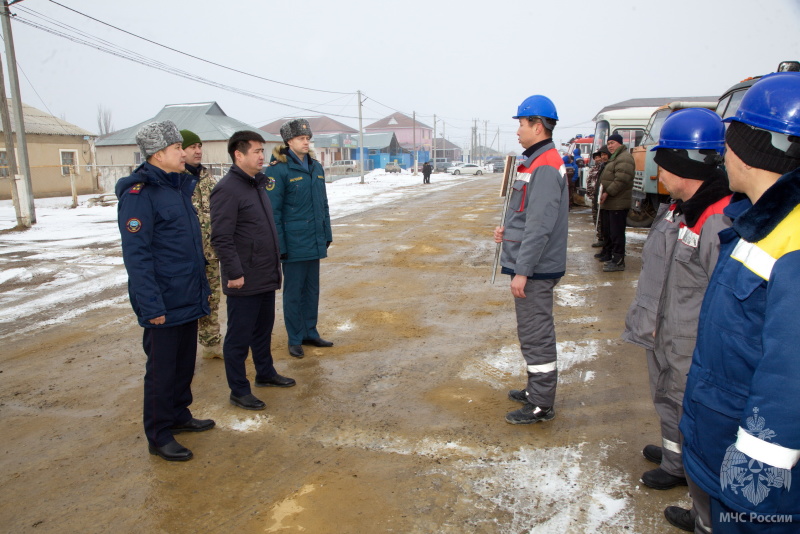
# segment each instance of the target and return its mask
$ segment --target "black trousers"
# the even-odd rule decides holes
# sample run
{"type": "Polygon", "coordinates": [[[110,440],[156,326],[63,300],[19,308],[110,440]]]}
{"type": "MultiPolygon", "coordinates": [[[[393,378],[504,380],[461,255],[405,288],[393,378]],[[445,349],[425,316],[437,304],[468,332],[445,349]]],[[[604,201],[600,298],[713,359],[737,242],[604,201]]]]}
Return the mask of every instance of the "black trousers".
{"type": "Polygon", "coordinates": [[[143,339],[143,347],[147,357],[144,390],[143,423],[149,444],[160,447],[165,445],[174,439],[169,427],[187,422],[193,417],[188,408],[192,402],[191,384],[195,367],[197,344],[198,322],[195,320],[182,325],[160,328],[144,328],[143,339]]]}
{"type": "Polygon", "coordinates": [[[275,292],[271,291],[254,295],[244,296],[227,296],[227,331],[223,345],[223,354],[228,384],[232,394],[236,396],[242,396],[251,393],[251,387],[246,375],[245,362],[251,349],[257,379],[265,379],[276,375],[271,352],[271,339],[275,316],[275,292]]]}
{"type": "Polygon", "coordinates": [[[625,237],[626,221],[628,210],[608,210],[600,209],[602,232],[605,239],[605,244],[603,248],[603,253],[607,255],[625,256],[625,237]]]}

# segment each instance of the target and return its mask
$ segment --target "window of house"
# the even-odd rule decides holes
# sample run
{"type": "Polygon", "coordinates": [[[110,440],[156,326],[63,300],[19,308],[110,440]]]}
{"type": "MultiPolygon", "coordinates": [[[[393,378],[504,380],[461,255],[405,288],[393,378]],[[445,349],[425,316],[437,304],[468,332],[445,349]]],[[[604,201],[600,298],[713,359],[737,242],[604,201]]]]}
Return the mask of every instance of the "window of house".
{"type": "Polygon", "coordinates": [[[143,162],[142,153],[138,150],[134,152],[134,165],[137,166],[141,165],[143,162]]]}
{"type": "Polygon", "coordinates": [[[77,155],[77,151],[71,150],[60,150],[61,170],[62,176],[70,176],[70,168],[72,168],[72,173],[79,174],[78,162],[77,155]]]}
{"type": "Polygon", "coordinates": [[[4,150],[0,150],[0,177],[4,178],[9,176],[10,172],[8,167],[8,163],[7,152],[4,150]]]}

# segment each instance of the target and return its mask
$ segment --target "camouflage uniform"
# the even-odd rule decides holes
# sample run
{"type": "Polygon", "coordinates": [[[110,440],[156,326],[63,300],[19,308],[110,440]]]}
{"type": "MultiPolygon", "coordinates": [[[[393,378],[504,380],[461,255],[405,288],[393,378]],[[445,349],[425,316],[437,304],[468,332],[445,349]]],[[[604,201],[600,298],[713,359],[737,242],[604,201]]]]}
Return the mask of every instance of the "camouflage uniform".
{"type": "Polygon", "coordinates": [[[217,182],[206,167],[199,165],[199,180],[191,200],[197,212],[201,230],[204,254],[208,263],[206,267],[206,273],[211,290],[211,294],[209,298],[210,314],[199,319],[199,342],[204,347],[219,347],[222,341],[218,316],[221,290],[220,281],[219,263],[211,243],[211,224],[209,196],[217,182]]]}

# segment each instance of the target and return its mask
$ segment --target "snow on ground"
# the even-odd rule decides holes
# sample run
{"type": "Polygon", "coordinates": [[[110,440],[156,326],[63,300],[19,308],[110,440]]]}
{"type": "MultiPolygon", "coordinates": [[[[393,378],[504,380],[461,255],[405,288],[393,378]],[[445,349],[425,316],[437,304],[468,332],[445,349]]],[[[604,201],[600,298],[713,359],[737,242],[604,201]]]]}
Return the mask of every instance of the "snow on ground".
{"type": "MultiPolygon", "coordinates": [[[[127,305],[127,295],[100,300],[99,294],[115,287],[122,291],[127,281],[120,250],[116,206],[89,206],[89,200],[99,195],[81,195],[77,209],[71,209],[71,197],[35,199],[37,223],[26,231],[11,231],[16,225],[15,213],[11,200],[0,201],[0,329],[18,321],[25,327],[14,331],[15,335],[34,330],[42,325],[61,323],[96,308],[127,305]],[[46,310],[50,313],[44,322],[29,322],[30,318],[46,310]],[[86,305],[75,306],[75,302],[95,295],[99,298],[86,305]]],[[[473,176],[433,174],[430,185],[422,185],[422,174],[415,176],[409,171],[388,174],[380,168],[365,175],[363,185],[360,177],[342,178],[326,185],[331,216],[334,220],[404,198],[408,198],[455,186],[466,181],[486,178],[473,176]]]]}
{"type": "MultiPolygon", "coordinates": [[[[89,310],[106,306],[127,306],[127,295],[122,291],[127,278],[122,264],[115,207],[87,206],[87,201],[95,195],[79,196],[79,208],[69,209],[71,198],[36,199],[37,224],[28,231],[4,231],[16,226],[14,210],[10,200],[0,202],[0,326],[13,322],[24,326],[24,332],[32,331],[44,324],[30,322],[30,318],[45,309],[61,308],[60,312],[46,321],[50,324],[65,321],[89,310]],[[117,295],[106,301],[94,301],[76,309],[72,304],[77,297],[98,294],[108,288],[119,288],[117,295]],[[30,267],[30,260],[36,260],[35,268],[30,267]]],[[[586,444],[540,449],[522,447],[514,452],[478,450],[460,443],[430,441],[408,443],[397,437],[389,438],[382,432],[373,436],[368,432],[363,435],[328,436],[330,442],[407,454],[451,457],[466,486],[498,508],[511,513],[513,524],[503,526],[503,532],[539,532],[567,531],[576,518],[591,532],[601,527],[624,524],[626,497],[614,488],[624,487],[622,474],[602,467],[602,454],[583,455],[586,444]]],[[[331,218],[336,219],[404,198],[412,197],[455,186],[464,181],[484,178],[433,174],[430,185],[422,186],[422,176],[413,176],[407,171],[394,175],[378,170],[365,175],[363,185],[360,177],[340,179],[327,185],[331,218]]],[[[516,344],[466,366],[460,376],[465,379],[482,380],[501,390],[514,378],[524,380],[524,364],[516,344]]],[[[591,381],[595,371],[572,368],[596,359],[600,348],[597,340],[567,341],[557,344],[561,381],[591,381]]],[[[241,432],[253,432],[271,424],[269,417],[219,417],[219,425],[241,432]]],[[[584,306],[589,286],[565,284],[555,288],[559,306],[584,306]]],[[[338,329],[351,330],[355,325],[345,321],[338,329]]],[[[594,316],[574,320],[581,323],[596,321],[594,316]]]]}

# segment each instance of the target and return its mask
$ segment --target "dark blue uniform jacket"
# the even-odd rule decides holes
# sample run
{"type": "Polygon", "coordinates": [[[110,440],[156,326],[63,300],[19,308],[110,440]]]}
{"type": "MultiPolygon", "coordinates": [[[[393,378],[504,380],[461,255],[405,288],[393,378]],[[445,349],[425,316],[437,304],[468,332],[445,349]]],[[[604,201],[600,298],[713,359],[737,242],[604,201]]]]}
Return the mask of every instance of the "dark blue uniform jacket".
{"type": "Polygon", "coordinates": [[[193,175],[181,173],[168,173],[145,162],[129,176],[118,181],[114,190],[118,199],[118,222],[121,235],[123,256],[129,279],[128,286],[131,304],[141,326],[148,328],[169,327],[184,324],[209,314],[208,298],[210,291],[205,272],[206,261],[203,252],[199,223],[191,199],[197,180],[193,175]],[[152,325],[148,320],[164,315],[164,325],[152,325]]]}

